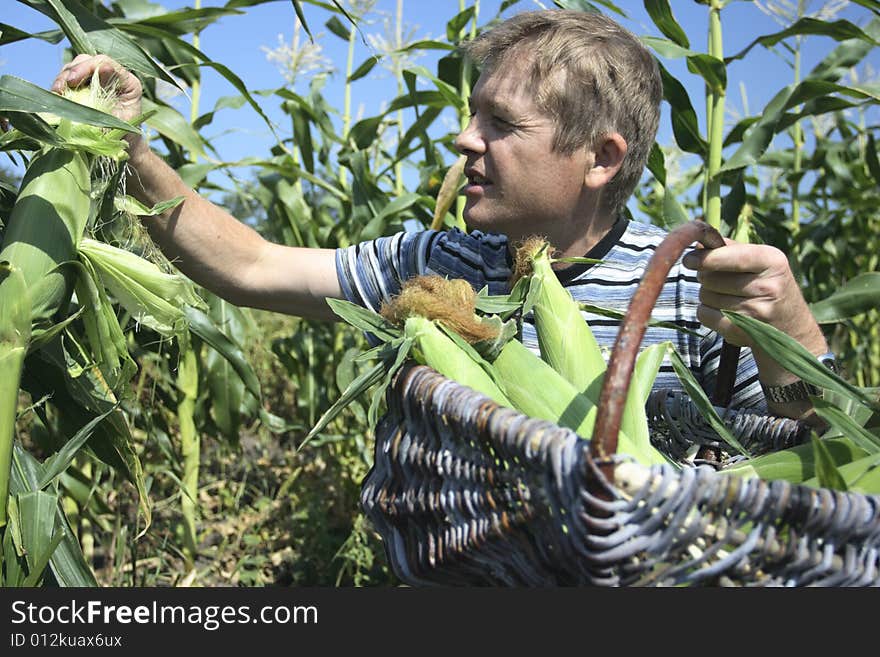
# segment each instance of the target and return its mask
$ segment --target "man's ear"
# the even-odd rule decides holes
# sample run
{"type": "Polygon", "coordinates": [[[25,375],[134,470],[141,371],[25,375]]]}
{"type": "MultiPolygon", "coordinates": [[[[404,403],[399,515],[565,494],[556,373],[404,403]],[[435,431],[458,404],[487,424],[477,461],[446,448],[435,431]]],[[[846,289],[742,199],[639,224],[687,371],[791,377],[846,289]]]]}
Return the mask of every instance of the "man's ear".
{"type": "Polygon", "coordinates": [[[602,137],[592,152],[592,162],[585,173],[585,185],[590,188],[599,189],[608,184],[618,172],[621,167],[628,149],[625,139],[618,133],[612,133],[602,137]]]}

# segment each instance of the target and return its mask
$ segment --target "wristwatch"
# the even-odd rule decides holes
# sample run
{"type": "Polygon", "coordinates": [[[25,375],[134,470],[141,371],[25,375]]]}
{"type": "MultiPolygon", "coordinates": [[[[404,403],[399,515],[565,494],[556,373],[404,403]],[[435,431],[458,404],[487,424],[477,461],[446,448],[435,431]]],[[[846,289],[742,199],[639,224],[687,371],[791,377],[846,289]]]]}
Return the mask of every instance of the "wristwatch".
{"type": "MultiPolygon", "coordinates": [[[[807,400],[809,396],[819,396],[822,392],[821,388],[805,382],[801,379],[790,384],[778,386],[767,386],[762,383],[761,386],[767,400],[776,403],[784,403],[807,400]]],[[[835,374],[839,374],[835,356],[831,351],[817,356],[817,359],[835,374]]]]}

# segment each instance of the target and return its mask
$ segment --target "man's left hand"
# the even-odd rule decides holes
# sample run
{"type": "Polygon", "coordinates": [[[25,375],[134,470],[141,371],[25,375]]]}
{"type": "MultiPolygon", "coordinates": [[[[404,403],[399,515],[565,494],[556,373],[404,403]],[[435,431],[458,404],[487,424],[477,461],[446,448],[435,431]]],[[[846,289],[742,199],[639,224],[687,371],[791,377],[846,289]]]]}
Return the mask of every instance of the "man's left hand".
{"type": "Polygon", "coordinates": [[[761,380],[770,385],[789,381],[793,376],[783,370],[745,333],[733,325],[720,311],[725,310],[735,311],[766,322],[795,339],[814,354],[827,352],[828,348],[821,330],[813,317],[794,277],[785,254],[773,246],[740,243],[725,238],[726,246],[714,249],[696,249],[685,256],[682,263],[687,267],[696,270],[701,284],[698,318],[704,325],[717,331],[730,343],[752,348],[761,371],[761,380]]]}

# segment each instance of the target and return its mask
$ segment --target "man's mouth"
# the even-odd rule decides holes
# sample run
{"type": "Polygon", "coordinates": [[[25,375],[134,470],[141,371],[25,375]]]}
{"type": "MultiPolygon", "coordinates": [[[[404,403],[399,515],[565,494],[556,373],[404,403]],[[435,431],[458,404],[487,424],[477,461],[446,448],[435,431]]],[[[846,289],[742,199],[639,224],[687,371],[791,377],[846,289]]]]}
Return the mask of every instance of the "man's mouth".
{"type": "Polygon", "coordinates": [[[493,183],[490,180],[475,170],[473,169],[467,169],[465,172],[468,187],[473,186],[484,187],[493,183]]]}

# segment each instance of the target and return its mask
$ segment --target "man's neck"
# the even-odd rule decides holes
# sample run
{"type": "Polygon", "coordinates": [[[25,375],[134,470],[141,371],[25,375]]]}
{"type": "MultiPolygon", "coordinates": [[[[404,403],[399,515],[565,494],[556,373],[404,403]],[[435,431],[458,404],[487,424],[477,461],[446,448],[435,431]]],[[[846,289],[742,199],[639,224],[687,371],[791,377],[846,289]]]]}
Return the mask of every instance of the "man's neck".
{"type": "MultiPolygon", "coordinates": [[[[570,226],[564,231],[549,231],[541,234],[554,249],[554,257],[582,257],[597,245],[611,230],[617,221],[617,217],[606,216],[598,217],[594,216],[589,220],[581,223],[575,227],[570,226]]],[[[518,243],[532,235],[517,236],[509,235],[508,247],[512,255],[518,243]]],[[[565,266],[563,262],[560,266],[565,266]]]]}

